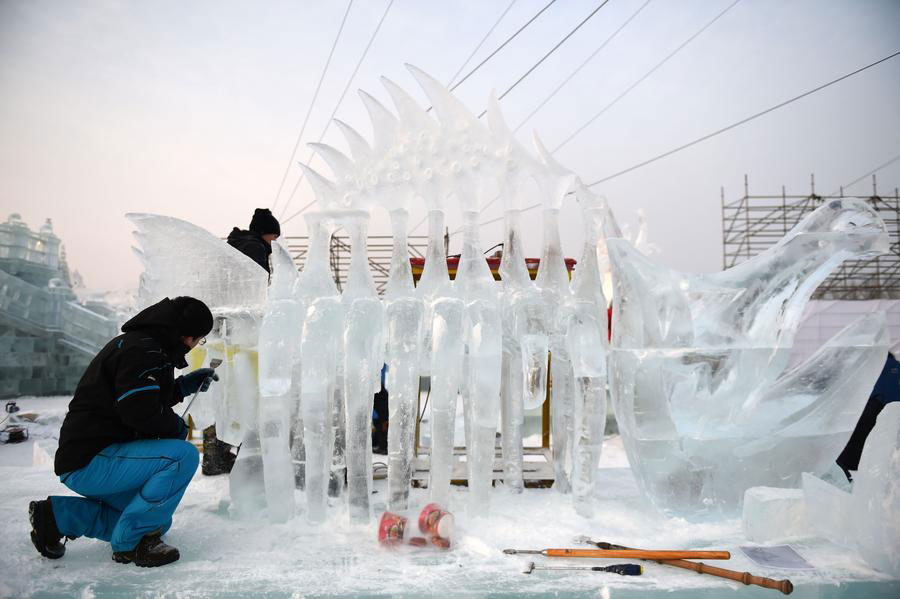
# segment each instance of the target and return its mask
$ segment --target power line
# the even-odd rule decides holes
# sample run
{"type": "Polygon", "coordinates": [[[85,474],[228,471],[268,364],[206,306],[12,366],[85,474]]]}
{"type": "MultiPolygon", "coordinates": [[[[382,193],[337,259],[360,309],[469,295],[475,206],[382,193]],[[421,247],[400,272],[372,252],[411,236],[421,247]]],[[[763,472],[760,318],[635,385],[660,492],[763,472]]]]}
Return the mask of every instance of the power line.
{"type": "Polygon", "coordinates": [[[477,53],[489,37],[511,9],[516,4],[517,0],[512,0],[509,4],[490,28],[456,72],[447,84],[448,87],[453,84],[456,79],[477,53]]]}
{"type": "MultiPolygon", "coordinates": [[[[610,1],[608,0],[603,0],[591,13],[580,22],[565,36],[531,67],[514,83],[498,97],[498,101],[503,99],[509,93],[551,55],[601,9],[610,1]]],[[[485,109],[478,116],[479,119],[486,114],[487,110],[485,109]]]]}
{"type": "Polygon", "coordinates": [[[894,53],[876,61],[791,98],[776,105],[747,117],[727,126],[700,137],[692,141],[667,151],[652,158],[588,184],[589,187],[602,183],[652,163],[716,136],[778,109],[833,85],[900,55],[900,51],[894,53]]]}
{"type": "Polygon", "coordinates": [[[310,103],[299,133],[282,177],[279,187],[272,205],[273,211],[278,203],[282,191],[297,151],[317,98],[335,50],[342,33],[354,0],[349,0],[346,10],[319,79],[311,102],[310,103]]]}
{"type": "MultiPolygon", "coordinates": [[[[842,186],[840,190],[845,190],[866,178],[877,173],[877,172],[890,165],[900,160],[900,153],[886,162],[878,166],[865,174],[842,186]]],[[[832,197],[840,191],[835,191],[830,194],[832,197]]]]}
{"type": "MultiPolygon", "coordinates": [[[[382,16],[371,36],[343,89],[341,94],[318,139],[316,143],[321,143],[329,128],[335,115],[342,103],[350,86],[375,39],[395,0],[389,0],[382,16]]],[[[302,170],[281,212],[282,217],[304,178],[305,172],[302,170]]],[[[311,150],[305,162],[309,163],[315,152],[311,150]]]]}
{"type": "Polygon", "coordinates": [[[508,44],[558,0],[552,0],[533,16],[523,25],[469,72],[461,79],[452,86],[448,91],[453,91],[458,87],[508,44]]]}
{"type": "Polygon", "coordinates": [[[641,77],[593,116],[553,149],[551,153],[554,153],[567,144],[598,118],[649,77],[657,70],[703,33],[707,29],[742,0],[736,0],[718,14],[676,48],[641,77]]]}
{"type": "MultiPolygon", "coordinates": [[[[501,100],[532,72],[567,40],[583,25],[591,18],[602,8],[607,4],[609,0],[604,0],[586,17],[580,22],[565,36],[539,60],[522,75],[517,81],[498,97],[498,101],[501,100]]],[[[604,46],[625,26],[623,25],[609,38],[592,55],[588,60],[594,56],[604,46]]],[[[427,214],[409,230],[410,232],[415,231],[428,219],[427,214]]],[[[588,62],[586,61],[568,77],[566,81],[557,88],[556,92],[576,73],[588,62]]],[[[499,199],[499,194],[478,212],[482,212],[488,207],[499,199]]],[[[638,11],[642,10],[651,0],[647,0],[646,2],[638,11]]],[[[486,110],[477,116],[479,119],[486,114],[486,110]]],[[[624,23],[626,24],[638,13],[636,13],[624,23]]],[[[541,12],[550,6],[548,4],[541,12]]],[[[534,20],[540,13],[531,19],[534,20]]]]}
{"type": "Polygon", "coordinates": [[[513,133],[515,133],[555,96],[562,88],[592,60],[640,13],[649,5],[652,0],[646,0],[642,5],[585,60],[574,70],[532,111],[513,129],[513,133]]]}

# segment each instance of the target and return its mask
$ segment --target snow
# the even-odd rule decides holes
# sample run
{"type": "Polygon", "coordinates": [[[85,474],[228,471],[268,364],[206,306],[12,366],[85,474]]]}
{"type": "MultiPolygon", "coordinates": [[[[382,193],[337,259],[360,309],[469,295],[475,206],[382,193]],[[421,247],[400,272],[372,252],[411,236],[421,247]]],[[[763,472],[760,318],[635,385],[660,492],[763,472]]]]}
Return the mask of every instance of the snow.
{"type": "MultiPolygon", "coordinates": [[[[575,513],[571,500],[550,489],[529,489],[517,495],[496,487],[492,491],[490,519],[469,516],[467,490],[453,487],[449,507],[456,517],[454,545],[450,551],[409,547],[389,551],[376,544],[376,524],[350,525],[345,507],[330,509],[325,523],[317,527],[306,523],[304,494],[294,495],[301,515],[283,524],[232,519],[229,514],[228,482],[226,476],[206,477],[197,473],[175,515],[167,541],[181,550],[181,561],[160,569],[144,569],[112,562],[108,543],[82,538],[68,543],[66,557],[54,562],[38,556],[28,537],[27,502],[51,494],[71,494],[48,469],[30,465],[34,438],[52,438],[56,431],[46,423],[61,421],[68,398],[18,399],[23,412],[36,411],[41,415],[28,443],[0,446],[0,517],[6,549],[0,554],[0,598],[47,597],[229,597],[466,596],[473,597],[554,596],[625,597],[664,590],[666,598],[718,596],[726,591],[740,590],[744,595],[774,597],[774,592],[647,562],[640,578],[574,571],[521,573],[527,562],[586,565],[588,561],[503,555],[503,548],[536,549],[571,546],[576,535],[642,548],[728,549],[733,559],[713,564],[778,579],[791,578],[796,588],[793,596],[899,596],[900,583],[877,574],[850,552],[820,539],[802,539],[792,546],[818,570],[811,572],[760,570],[737,549],[746,543],[739,518],[699,524],[660,515],[639,495],[619,437],[608,437],[603,447],[595,518],[585,519],[575,513]]],[[[387,497],[386,480],[376,480],[372,500],[376,515],[380,515],[387,497]]],[[[415,516],[428,499],[426,489],[413,489],[409,499],[415,516]]],[[[599,560],[602,564],[629,560],[599,560]]]]}

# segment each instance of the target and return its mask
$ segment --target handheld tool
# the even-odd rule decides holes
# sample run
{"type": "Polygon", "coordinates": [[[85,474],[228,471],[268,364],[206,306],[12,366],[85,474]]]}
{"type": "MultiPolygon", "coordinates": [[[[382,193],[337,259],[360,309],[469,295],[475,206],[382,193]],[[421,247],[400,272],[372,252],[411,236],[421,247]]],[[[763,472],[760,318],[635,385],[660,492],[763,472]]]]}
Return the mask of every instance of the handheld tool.
{"type": "Polygon", "coordinates": [[[535,570],[583,570],[599,572],[610,572],[625,576],[630,576],[641,575],[643,572],[643,567],[636,564],[616,564],[608,566],[538,566],[533,562],[529,562],[523,572],[525,574],[530,574],[535,570]]]}
{"type": "MultiPolygon", "coordinates": [[[[788,579],[776,580],[764,577],[755,576],[747,572],[740,572],[719,567],[710,566],[700,562],[692,562],[681,559],[654,560],[662,564],[695,571],[700,574],[707,574],[744,583],[746,585],[754,585],[777,590],[786,595],[790,594],[793,590],[792,582],[788,579]]],[[[622,550],[630,548],[605,542],[594,541],[586,536],[579,536],[573,541],[577,543],[592,545],[602,549],[611,549],[622,550]]]]}
{"type": "MultiPolygon", "coordinates": [[[[197,397],[203,385],[193,394],[182,415],[182,419],[185,419],[192,404],[197,397]]],[[[209,368],[214,370],[224,361],[221,359],[215,358],[210,360],[209,368]]],[[[211,380],[212,376],[205,378],[204,384],[211,380]]]]}

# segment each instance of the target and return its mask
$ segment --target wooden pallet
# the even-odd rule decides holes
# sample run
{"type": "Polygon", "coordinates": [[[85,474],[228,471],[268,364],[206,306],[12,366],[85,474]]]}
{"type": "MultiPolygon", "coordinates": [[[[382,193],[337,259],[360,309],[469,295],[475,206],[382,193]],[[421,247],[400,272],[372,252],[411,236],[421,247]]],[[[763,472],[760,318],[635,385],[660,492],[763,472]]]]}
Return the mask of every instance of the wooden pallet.
{"type": "MultiPolygon", "coordinates": [[[[524,451],[523,476],[525,487],[530,488],[550,488],[554,482],[554,475],[551,456],[549,448],[537,447],[525,447],[524,451]]],[[[427,489],[430,469],[430,450],[426,448],[419,448],[419,454],[414,458],[412,480],[412,486],[427,489]]],[[[454,447],[454,462],[451,474],[451,484],[464,486],[468,485],[465,447],[454,447]]],[[[502,456],[498,447],[495,454],[493,469],[493,484],[503,480],[503,467],[502,456]]]]}

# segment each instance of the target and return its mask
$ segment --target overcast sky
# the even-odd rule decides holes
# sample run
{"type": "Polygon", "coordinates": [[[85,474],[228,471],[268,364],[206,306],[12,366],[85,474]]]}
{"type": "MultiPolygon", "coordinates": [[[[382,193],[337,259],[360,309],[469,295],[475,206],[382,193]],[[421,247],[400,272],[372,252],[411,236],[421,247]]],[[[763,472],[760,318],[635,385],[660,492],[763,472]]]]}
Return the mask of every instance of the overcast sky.
{"type": "MultiPolygon", "coordinates": [[[[125,212],[152,212],[181,217],[224,237],[233,225],[247,226],[254,207],[271,205],[347,3],[342,0],[289,2],[0,0],[0,219],[16,211],[35,229],[49,216],[67,248],[70,264],[82,272],[89,288],[135,288],[140,266],[129,249],[133,242],[125,212]]],[[[743,0],[559,151],[555,156],[588,182],[615,173],[900,50],[900,0],[743,0]]],[[[722,268],[720,186],[730,200],[741,196],[744,172],[756,193],[806,193],[814,171],[819,192],[827,194],[900,153],[900,56],[727,133],[593,188],[607,196],[621,223],[634,225],[638,208],[646,212],[650,239],[663,250],[657,259],[682,270],[710,271],[722,268]]],[[[396,0],[336,115],[370,136],[369,122],[355,89],[364,88],[390,106],[377,77],[385,74],[429,105],[403,64],[410,61],[447,83],[511,0],[396,0]]],[[[652,0],[607,46],[518,132],[529,148],[534,128],[552,149],[734,0],[652,0]]],[[[502,93],[600,3],[596,0],[559,0],[455,91],[475,113],[481,112],[492,87],[502,93]]],[[[514,127],[606,39],[644,4],[645,0],[611,0],[500,103],[508,122],[514,127]]],[[[303,142],[316,141],[389,0],[355,0],[311,117],[303,142]]],[[[517,0],[468,67],[476,65],[549,1],[517,0]]],[[[564,207],[562,221],[566,254],[578,257],[582,231],[575,202],[564,207]]],[[[539,212],[524,216],[532,256],[540,251],[539,212]]],[[[884,193],[900,185],[900,160],[877,175],[884,193]]],[[[308,203],[312,194],[304,181],[286,209],[289,215],[308,203]]],[[[502,222],[482,228],[485,249],[502,240],[502,222]]],[[[285,224],[284,234],[306,234],[302,217],[285,224]]],[[[340,133],[329,128],[324,140],[343,149],[340,133]]],[[[387,233],[384,215],[376,215],[371,233],[387,233]]],[[[282,205],[300,174],[291,166],[282,205]]],[[[485,211],[484,221],[502,214],[499,204],[485,211]]],[[[867,180],[848,191],[862,193],[871,188],[867,180]]],[[[415,206],[410,223],[417,223],[425,211],[415,206]]],[[[448,216],[452,230],[460,217],[452,209],[448,216]]],[[[304,146],[296,159],[308,159],[304,146]]]]}

